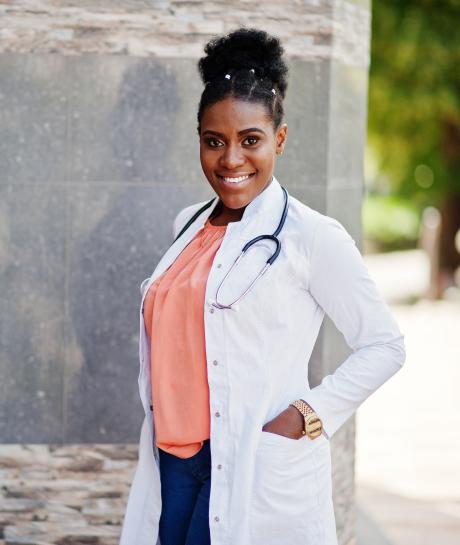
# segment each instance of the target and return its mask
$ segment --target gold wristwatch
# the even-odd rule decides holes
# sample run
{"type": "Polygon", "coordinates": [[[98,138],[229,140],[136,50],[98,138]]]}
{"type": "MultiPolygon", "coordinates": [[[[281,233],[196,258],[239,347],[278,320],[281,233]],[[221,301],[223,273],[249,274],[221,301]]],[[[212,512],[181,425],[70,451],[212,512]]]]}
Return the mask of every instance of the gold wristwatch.
{"type": "Polygon", "coordinates": [[[322,432],[322,422],[316,413],[303,399],[298,399],[290,404],[299,410],[304,417],[304,430],[302,430],[303,435],[307,435],[310,439],[314,439],[320,436],[322,432]]]}

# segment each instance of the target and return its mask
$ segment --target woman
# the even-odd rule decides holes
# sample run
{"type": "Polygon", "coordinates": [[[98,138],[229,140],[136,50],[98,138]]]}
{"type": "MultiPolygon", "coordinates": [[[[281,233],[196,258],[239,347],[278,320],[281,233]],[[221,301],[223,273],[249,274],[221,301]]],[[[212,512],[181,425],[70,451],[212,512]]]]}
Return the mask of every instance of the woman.
{"type": "Polygon", "coordinates": [[[305,545],[337,545],[336,528],[332,501],[330,439],[366,398],[402,367],[405,359],[404,337],[369,275],[354,240],[337,220],[322,214],[288,194],[273,175],[277,155],[284,153],[288,126],[282,122],[287,70],[279,40],[259,30],[242,28],[208,43],[198,66],[205,85],[198,112],[201,166],[216,196],[208,202],[199,202],[180,211],[174,222],[175,240],[144,285],[140,317],[140,395],[146,413],[140,440],[139,463],[133,480],[120,545],[274,545],[298,543],[305,545]],[[308,362],[326,312],[354,351],[335,371],[312,390],[308,383],[308,362]],[[264,238],[252,245],[243,259],[227,274],[248,241],[265,234],[278,236],[264,238]],[[264,274],[245,292],[263,268],[264,274]],[[275,253],[273,263],[264,269],[266,262],[275,253]]]}

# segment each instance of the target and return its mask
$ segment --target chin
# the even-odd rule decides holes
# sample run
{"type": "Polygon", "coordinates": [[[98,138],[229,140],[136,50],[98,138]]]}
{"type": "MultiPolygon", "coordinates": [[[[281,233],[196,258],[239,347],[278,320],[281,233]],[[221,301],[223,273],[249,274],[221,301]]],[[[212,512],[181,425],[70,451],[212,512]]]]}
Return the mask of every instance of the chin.
{"type": "Polygon", "coordinates": [[[235,196],[229,198],[228,196],[219,196],[220,199],[227,208],[236,210],[244,207],[247,206],[252,199],[242,196],[241,197],[235,196]]]}

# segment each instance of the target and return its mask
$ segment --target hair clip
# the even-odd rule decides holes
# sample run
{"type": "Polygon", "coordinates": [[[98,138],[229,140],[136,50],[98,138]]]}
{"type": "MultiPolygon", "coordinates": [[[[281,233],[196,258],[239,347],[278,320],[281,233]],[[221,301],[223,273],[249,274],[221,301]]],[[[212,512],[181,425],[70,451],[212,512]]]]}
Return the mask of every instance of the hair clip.
{"type": "Polygon", "coordinates": [[[231,75],[230,74],[226,74],[225,77],[226,79],[230,79],[231,77],[231,75]]]}
{"type": "Polygon", "coordinates": [[[273,87],[271,90],[271,92],[275,95],[276,95],[276,91],[273,87]]]}

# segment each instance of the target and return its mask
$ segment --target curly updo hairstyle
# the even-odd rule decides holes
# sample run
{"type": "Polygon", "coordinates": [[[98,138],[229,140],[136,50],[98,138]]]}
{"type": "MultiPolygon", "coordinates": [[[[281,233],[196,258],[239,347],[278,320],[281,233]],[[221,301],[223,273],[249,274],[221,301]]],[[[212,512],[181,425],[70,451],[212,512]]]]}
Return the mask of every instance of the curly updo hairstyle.
{"type": "Polygon", "coordinates": [[[229,96],[250,102],[255,102],[263,104],[272,120],[275,132],[280,125],[284,116],[283,102],[287,88],[287,77],[288,69],[282,57],[284,51],[279,39],[260,29],[242,27],[226,35],[211,39],[204,47],[205,56],[198,60],[198,69],[202,80],[205,86],[201,96],[197,117],[198,122],[197,133],[201,134],[201,119],[205,108],[229,96]]]}

